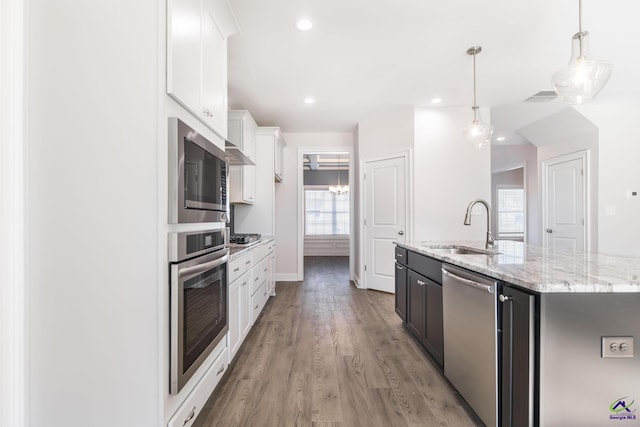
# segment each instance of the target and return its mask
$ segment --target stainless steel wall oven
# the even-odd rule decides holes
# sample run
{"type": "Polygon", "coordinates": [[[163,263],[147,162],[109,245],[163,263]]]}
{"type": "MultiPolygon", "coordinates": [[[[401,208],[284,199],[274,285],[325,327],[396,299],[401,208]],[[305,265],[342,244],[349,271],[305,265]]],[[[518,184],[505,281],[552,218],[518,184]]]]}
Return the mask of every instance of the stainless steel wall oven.
{"type": "Polygon", "coordinates": [[[178,118],[169,118],[169,223],[227,222],[229,218],[229,207],[227,195],[227,179],[228,169],[224,151],[192,129],[178,118]]]}
{"type": "Polygon", "coordinates": [[[180,233],[170,233],[169,238],[170,282],[170,348],[170,394],[178,393],[204,362],[221,340],[225,338],[228,328],[228,275],[229,229],[222,229],[180,233]]]}

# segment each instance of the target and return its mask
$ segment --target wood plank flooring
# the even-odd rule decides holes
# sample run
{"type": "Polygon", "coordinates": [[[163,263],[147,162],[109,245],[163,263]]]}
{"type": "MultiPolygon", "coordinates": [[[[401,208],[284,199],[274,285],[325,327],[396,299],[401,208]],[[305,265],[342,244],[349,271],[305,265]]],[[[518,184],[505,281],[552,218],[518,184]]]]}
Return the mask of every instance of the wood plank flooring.
{"type": "Polygon", "coordinates": [[[226,375],[197,418],[193,427],[244,426],[258,427],[303,426],[315,427],[388,426],[445,426],[454,427],[483,425],[448,383],[430,358],[426,356],[404,329],[394,310],[394,295],[358,289],[348,280],[348,257],[305,257],[305,282],[278,282],[276,288],[277,296],[271,298],[226,375]]]}

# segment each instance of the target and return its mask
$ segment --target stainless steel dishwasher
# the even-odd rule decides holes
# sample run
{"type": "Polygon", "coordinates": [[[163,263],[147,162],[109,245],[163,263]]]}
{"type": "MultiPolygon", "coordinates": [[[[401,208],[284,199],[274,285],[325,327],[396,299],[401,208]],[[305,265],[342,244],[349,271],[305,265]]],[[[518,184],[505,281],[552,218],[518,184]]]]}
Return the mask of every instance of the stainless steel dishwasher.
{"type": "Polygon", "coordinates": [[[497,343],[497,282],[490,279],[453,266],[446,265],[442,268],[443,278],[443,295],[444,371],[445,375],[485,424],[490,427],[497,427],[498,419],[497,343]]]}

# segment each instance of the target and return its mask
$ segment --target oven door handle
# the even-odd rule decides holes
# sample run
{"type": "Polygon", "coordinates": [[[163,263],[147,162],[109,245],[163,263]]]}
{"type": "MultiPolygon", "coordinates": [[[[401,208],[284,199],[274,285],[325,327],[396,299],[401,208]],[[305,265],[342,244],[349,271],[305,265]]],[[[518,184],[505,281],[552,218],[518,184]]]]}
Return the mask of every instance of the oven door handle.
{"type": "Polygon", "coordinates": [[[187,280],[190,278],[198,275],[221,265],[228,262],[229,256],[226,254],[220,258],[214,259],[214,260],[188,267],[181,268],[179,271],[178,276],[181,279],[187,280]]]}

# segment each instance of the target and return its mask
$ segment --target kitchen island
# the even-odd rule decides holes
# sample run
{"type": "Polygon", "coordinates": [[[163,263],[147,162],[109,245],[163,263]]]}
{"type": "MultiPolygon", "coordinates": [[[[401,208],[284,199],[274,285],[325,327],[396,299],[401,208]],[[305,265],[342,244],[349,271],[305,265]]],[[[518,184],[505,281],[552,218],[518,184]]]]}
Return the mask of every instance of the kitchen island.
{"type": "Polygon", "coordinates": [[[496,338],[496,420],[500,426],[583,426],[640,425],[634,401],[640,402],[640,359],[634,349],[636,338],[640,336],[640,258],[581,252],[554,251],[517,242],[501,241],[491,250],[495,253],[474,253],[473,249],[483,249],[482,242],[396,242],[396,310],[407,328],[447,371],[447,350],[458,337],[447,336],[447,325],[469,321],[447,317],[458,300],[447,298],[447,283],[438,267],[462,271],[494,282],[496,338]]]}

